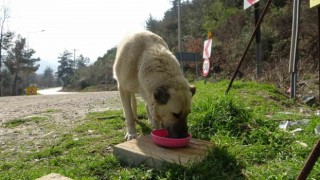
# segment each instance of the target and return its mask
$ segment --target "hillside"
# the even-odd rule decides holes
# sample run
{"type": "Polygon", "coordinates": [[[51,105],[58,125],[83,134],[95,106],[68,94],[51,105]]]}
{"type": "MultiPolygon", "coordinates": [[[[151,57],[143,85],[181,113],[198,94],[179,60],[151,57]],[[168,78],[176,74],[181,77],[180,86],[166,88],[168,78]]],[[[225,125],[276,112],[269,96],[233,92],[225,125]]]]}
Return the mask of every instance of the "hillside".
{"type": "MultiPolygon", "coordinates": [[[[213,40],[212,55],[210,59],[212,67],[208,79],[209,81],[214,82],[224,79],[230,79],[238,64],[254,28],[254,16],[253,7],[243,11],[242,2],[215,0],[194,0],[192,1],[183,1],[181,5],[181,24],[183,52],[190,52],[197,53],[202,57],[203,45],[203,41],[206,40],[207,32],[212,32],[213,36],[213,40]]],[[[280,0],[273,1],[261,26],[262,48],[262,54],[261,75],[258,79],[256,74],[255,53],[255,43],[252,44],[241,68],[239,74],[241,78],[263,82],[269,82],[273,83],[285,91],[290,85],[290,77],[288,71],[291,32],[292,12],[293,5],[291,0],[280,0]]],[[[308,1],[302,1],[301,6],[300,31],[298,53],[298,94],[305,94],[311,91],[314,95],[318,88],[317,82],[319,65],[317,60],[318,52],[317,31],[315,31],[317,24],[317,16],[316,9],[310,9],[308,1]]],[[[109,50],[106,54],[85,70],[79,71],[77,79],[71,86],[81,89],[92,86],[104,87],[103,90],[115,88],[111,70],[115,55],[116,47],[109,50]]],[[[177,0],[172,1],[172,8],[166,12],[163,19],[159,20],[155,19],[151,16],[146,20],[146,29],[154,32],[163,37],[169,46],[173,53],[177,52],[178,39],[177,36],[177,0]]],[[[184,69],[186,77],[191,81],[195,80],[196,74],[196,69],[194,65],[190,64],[185,64],[184,69]]],[[[260,13],[265,5],[265,1],[260,1],[260,13]]],[[[199,61],[197,66],[202,68],[202,61],[199,61]]],[[[201,74],[201,68],[198,68],[198,74],[201,74]]]]}

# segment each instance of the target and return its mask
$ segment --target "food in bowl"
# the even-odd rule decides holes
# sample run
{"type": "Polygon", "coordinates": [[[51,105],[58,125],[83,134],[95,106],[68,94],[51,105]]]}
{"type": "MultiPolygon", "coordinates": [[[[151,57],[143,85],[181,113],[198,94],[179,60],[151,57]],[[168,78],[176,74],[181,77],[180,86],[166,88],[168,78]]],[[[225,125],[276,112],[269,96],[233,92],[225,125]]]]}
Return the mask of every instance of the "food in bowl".
{"type": "Polygon", "coordinates": [[[183,147],[187,146],[192,136],[189,132],[186,138],[180,138],[178,139],[174,138],[170,138],[169,135],[168,131],[165,129],[158,129],[153,131],[152,131],[151,135],[152,137],[152,141],[156,144],[160,146],[165,147],[174,148],[183,147]]]}

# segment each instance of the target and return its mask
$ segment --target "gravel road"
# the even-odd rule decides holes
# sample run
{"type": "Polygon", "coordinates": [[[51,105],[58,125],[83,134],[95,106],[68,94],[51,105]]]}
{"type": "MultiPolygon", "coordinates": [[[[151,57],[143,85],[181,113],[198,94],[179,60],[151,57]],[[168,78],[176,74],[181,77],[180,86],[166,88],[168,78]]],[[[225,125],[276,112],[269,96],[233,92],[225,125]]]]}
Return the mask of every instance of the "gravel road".
{"type": "Polygon", "coordinates": [[[119,95],[117,91],[107,91],[105,92],[68,93],[62,93],[54,95],[17,96],[15,97],[0,97],[0,161],[10,161],[10,158],[15,157],[14,154],[20,152],[27,153],[37,151],[51,144],[56,143],[58,139],[78,125],[85,122],[84,118],[86,114],[92,112],[103,111],[122,108],[119,95]],[[19,119],[25,122],[15,127],[7,127],[6,123],[19,119]],[[39,122],[35,121],[28,121],[28,118],[43,118],[39,122]]]}
{"type": "Polygon", "coordinates": [[[28,96],[0,97],[0,125],[10,120],[21,118],[29,116],[37,115],[51,111],[62,112],[67,119],[72,119],[83,116],[87,113],[91,112],[100,111],[104,111],[110,109],[117,109],[121,108],[121,104],[118,93],[117,91],[109,91],[105,92],[97,92],[75,93],[64,94],[50,95],[46,95],[28,96]]]}

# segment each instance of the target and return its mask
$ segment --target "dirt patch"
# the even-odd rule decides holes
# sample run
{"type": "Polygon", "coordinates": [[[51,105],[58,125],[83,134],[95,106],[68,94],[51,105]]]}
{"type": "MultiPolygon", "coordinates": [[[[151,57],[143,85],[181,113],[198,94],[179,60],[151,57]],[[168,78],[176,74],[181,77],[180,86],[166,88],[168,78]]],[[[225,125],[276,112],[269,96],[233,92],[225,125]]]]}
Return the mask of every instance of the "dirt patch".
{"type": "Polygon", "coordinates": [[[87,113],[117,109],[121,109],[121,104],[118,92],[116,91],[109,91],[105,92],[92,92],[71,94],[51,95],[26,96],[10,97],[0,97],[0,151],[5,156],[0,156],[0,161],[3,160],[8,161],[6,155],[14,154],[22,151],[26,153],[36,151],[44,147],[49,144],[52,144],[65,134],[67,134],[73,128],[85,122],[84,118],[87,113]],[[18,121],[25,121],[25,122],[16,126],[5,126],[10,122],[18,121]]]}
{"type": "Polygon", "coordinates": [[[8,97],[0,97],[0,125],[10,120],[24,117],[33,115],[37,115],[49,112],[51,113],[56,112],[62,112],[67,120],[74,119],[83,116],[89,112],[102,111],[110,109],[119,109],[121,105],[118,93],[117,91],[110,91],[106,92],[92,92],[71,94],[51,95],[26,96],[8,97]]]}

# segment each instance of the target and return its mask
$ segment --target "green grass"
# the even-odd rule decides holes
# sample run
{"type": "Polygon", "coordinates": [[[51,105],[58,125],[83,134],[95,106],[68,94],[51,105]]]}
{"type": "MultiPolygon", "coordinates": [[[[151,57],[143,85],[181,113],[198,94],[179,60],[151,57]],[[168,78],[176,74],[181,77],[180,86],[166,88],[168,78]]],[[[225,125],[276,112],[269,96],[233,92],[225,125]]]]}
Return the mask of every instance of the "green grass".
{"type": "MultiPolygon", "coordinates": [[[[37,152],[15,154],[20,157],[13,161],[8,157],[0,157],[0,179],[33,179],[54,172],[75,179],[211,179],[294,179],[299,173],[306,159],[319,137],[314,134],[314,129],[320,122],[320,118],[314,115],[306,116],[299,112],[299,108],[313,109],[300,105],[297,101],[290,100],[273,86],[268,84],[249,82],[235,81],[229,95],[224,95],[229,81],[223,81],[213,84],[200,82],[196,82],[197,92],[193,99],[192,112],[188,117],[190,131],[194,137],[214,142],[216,146],[210,150],[208,157],[202,162],[185,167],[167,164],[161,169],[152,169],[144,166],[130,167],[120,162],[112,155],[111,148],[118,143],[124,142],[125,124],[122,111],[111,111],[88,114],[85,122],[66,134],[56,143],[42,149],[37,152]],[[286,131],[279,129],[280,120],[300,120],[309,119],[309,124],[298,126],[304,131],[294,133],[290,133],[296,126],[286,131]],[[280,112],[291,112],[292,114],[278,113],[280,112]],[[307,147],[303,146],[300,142],[306,143],[307,147]]],[[[137,124],[138,132],[142,134],[150,134],[151,128],[147,121],[144,105],[140,104],[138,108],[138,114],[143,120],[137,124]]],[[[320,178],[320,163],[317,162],[308,178],[320,178]]]]}
{"type": "Polygon", "coordinates": [[[37,124],[41,121],[48,119],[46,118],[48,117],[40,116],[32,116],[34,117],[22,118],[18,119],[14,119],[3,124],[2,126],[6,128],[14,128],[21,125],[29,122],[33,122],[37,124]]]}
{"type": "Polygon", "coordinates": [[[61,110],[57,109],[48,109],[44,112],[49,113],[61,112],[61,110]]]}

